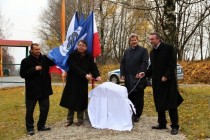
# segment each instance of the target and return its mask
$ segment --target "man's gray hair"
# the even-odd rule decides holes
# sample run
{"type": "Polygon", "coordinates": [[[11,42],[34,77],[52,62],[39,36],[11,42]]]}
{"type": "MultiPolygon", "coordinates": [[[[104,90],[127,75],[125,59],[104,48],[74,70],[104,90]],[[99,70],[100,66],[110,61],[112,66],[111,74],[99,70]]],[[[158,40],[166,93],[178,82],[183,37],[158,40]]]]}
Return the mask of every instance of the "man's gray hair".
{"type": "Polygon", "coordinates": [[[129,36],[129,41],[130,39],[131,38],[136,37],[138,40],[138,35],[135,33],[131,33],[129,36]]]}

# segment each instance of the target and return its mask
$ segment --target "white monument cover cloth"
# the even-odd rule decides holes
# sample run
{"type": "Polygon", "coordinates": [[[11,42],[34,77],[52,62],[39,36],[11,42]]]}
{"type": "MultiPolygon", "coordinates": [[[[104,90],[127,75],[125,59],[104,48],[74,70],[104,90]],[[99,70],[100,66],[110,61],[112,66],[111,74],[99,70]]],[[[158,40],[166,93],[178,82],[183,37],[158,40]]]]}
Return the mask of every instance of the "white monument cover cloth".
{"type": "Polygon", "coordinates": [[[132,118],[133,110],[135,113],[135,109],[134,106],[130,100],[128,99],[128,95],[126,87],[115,84],[111,82],[105,82],[100,85],[96,87],[92,90],[90,91],[89,96],[90,100],[88,106],[88,113],[89,117],[92,127],[102,129],[110,129],[122,131],[131,130],[133,127],[132,118]]]}

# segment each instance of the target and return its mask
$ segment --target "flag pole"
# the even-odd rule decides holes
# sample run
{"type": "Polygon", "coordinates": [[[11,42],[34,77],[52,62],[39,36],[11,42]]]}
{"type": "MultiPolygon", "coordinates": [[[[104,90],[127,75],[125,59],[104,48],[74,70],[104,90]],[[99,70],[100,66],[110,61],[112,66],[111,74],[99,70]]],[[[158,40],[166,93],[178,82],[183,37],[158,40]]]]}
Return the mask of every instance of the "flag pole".
{"type": "MultiPolygon", "coordinates": [[[[92,90],[95,86],[95,80],[92,80],[92,90]]],[[[94,58],[94,62],[96,63],[96,58],[94,58]]],[[[93,1],[93,6],[94,6],[94,0],[93,1]]],[[[93,28],[94,28],[94,27],[93,26],[93,28]]],[[[93,52],[92,53],[93,55],[93,52]]],[[[93,7],[93,8],[94,8],[94,7],[93,7]]]]}
{"type": "MultiPolygon", "coordinates": [[[[61,43],[62,45],[65,40],[65,0],[62,0],[61,3],[61,43]]],[[[64,86],[66,74],[66,72],[64,72],[63,74],[62,72],[62,76],[63,86],[64,86]]]]}
{"type": "Polygon", "coordinates": [[[61,7],[61,39],[62,43],[61,41],[62,44],[65,40],[65,0],[62,0],[61,7]]]}

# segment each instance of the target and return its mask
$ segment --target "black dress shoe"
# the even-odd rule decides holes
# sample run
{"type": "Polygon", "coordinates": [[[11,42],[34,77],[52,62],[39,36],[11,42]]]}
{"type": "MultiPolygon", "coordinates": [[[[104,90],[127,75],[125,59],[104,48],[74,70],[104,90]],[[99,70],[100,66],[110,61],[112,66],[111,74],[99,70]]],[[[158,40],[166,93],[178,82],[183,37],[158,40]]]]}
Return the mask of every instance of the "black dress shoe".
{"type": "Polygon", "coordinates": [[[80,121],[75,124],[78,126],[79,126],[83,125],[83,121],[80,121]]]}
{"type": "Polygon", "coordinates": [[[178,129],[174,128],[172,128],[171,133],[173,135],[179,134],[178,133],[178,129]]]}
{"type": "Polygon", "coordinates": [[[162,129],[166,129],[166,126],[164,125],[158,125],[156,126],[152,126],[152,129],[158,129],[158,130],[162,129]]]}
{"type": "Polygon", "coordinates": [[[134,117],[134,122],[139,122],[139,117],[134,117]]]}
{"type": "Polygon", "coordinates": [[[68,121],[65,126],[67,127],[73,124],[73,121],[68,121]]]}
{"type": "Polygon", "coordinates": [[[27,131],[27,134],[31,136],[35,134],[34,130],[31,130],[27,131]]]}
{"type": "Polygon", "coordinates": [[[39,128],[38,127],[38,131],[48,131],[52,129],[49,127],[44,126],[39,128]]]}

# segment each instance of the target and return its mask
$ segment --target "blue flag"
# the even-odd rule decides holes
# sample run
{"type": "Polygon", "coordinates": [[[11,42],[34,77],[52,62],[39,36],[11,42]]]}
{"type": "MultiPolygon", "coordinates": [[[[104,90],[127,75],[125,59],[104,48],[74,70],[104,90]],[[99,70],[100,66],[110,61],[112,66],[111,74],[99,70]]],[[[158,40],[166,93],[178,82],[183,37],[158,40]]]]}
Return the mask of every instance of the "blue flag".
{"type": "Polygon", "coordinates": [[[69,26],[68,32],[67,33],[66,40],[63,45],[60,46],[59,49],[55,50],[56,48],[51,51],[50,51],[49,55],[59,67],[66,71],[69,69],[67,62],[69,55],[70,54],[75,50],[77,49],[77,44],[79,40],[85,40],[87,43],[87,51],[92,54],[93,54],[93,57],[95,57],[99,55],[101,51],[100,48],[99,38],[95,22],[94,13],[93,11],[92,11],[85,21],[83,14],[80,19],[78,17],[76,12],[74,17],[69,26]],[[74,23],[74,24],[72,23],[73,21],[74,23]]]}
{"type": "Polygon", "coordinates": [[[80,21],[78,16],[78,12],[74,12],[76,13],[74,14],[69,26],[68,29],[65,42],[60,46],[53,49],[49,52],[48,57],[53,60],[55,64],[59,67],[64,70],[66,70],[66,68],[62,65],[63,63],[63,61],[69,50],[67,47],[67,44],[72,45],[74,44],[74,40],[76,39],[73,35],[74,31],[79,27],[80,22],[83,22],[81,21],[80,21]]]}

